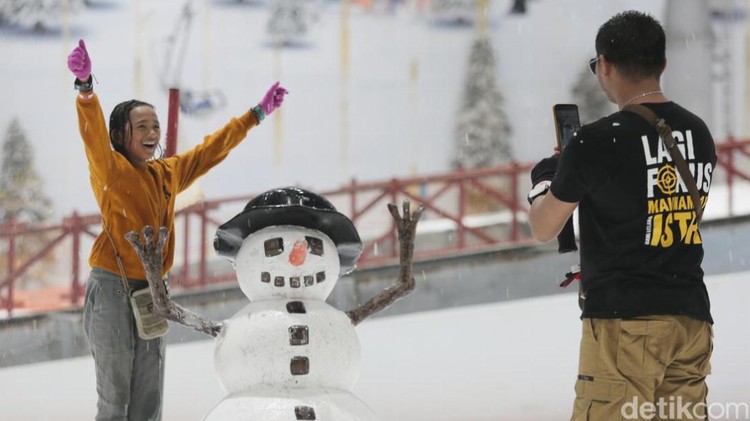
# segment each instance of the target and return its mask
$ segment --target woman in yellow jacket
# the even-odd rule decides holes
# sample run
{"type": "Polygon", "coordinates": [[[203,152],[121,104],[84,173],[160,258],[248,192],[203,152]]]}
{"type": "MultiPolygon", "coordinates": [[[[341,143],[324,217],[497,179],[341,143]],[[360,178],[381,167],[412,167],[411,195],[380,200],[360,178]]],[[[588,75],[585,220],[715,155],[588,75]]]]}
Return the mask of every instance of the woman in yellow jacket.
{"type": "MultiPolygon", "coordinates": [[[[230,151],[241,142],[249,131],[282,104],[286,90],[277,83],[270,88],[259,104],[204,139],[203,143],[184,153],[167,158],[153,159],[161,136],[160,125],[153,106],[142,101],[132,100],[118,104],[111,113],[108,131],[97,95],[93,91],[90,58],[82,39],[68,57],[68,67],[76,77],[78,123],[90,169],[90,183],[102,216],[102,232],[94,242],[89,260],[92,270],[88,281],[84,309],[84,327],[95,363],[98,399],[96,420],[161,420],[164,366],[164,338],[144,339],[139,336],[129,294],[148,287],[142,263],[124,236],[129,231],[139,232],[144,226],[167,227],[174,233],[174,207],[177,194],[189,187],[194,181],[224,159],[230,151]]],[[[171,233],[164,251],[163,275],[165,279],[173,263],[175,238],[171,233]]]]}

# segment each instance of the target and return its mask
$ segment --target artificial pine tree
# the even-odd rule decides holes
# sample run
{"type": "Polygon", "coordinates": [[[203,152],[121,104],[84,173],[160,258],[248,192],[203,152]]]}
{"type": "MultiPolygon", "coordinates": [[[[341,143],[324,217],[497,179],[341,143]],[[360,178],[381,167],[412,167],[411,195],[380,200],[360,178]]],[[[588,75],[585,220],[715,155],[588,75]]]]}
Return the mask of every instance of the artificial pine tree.
{"type": "Polygon", "coordinates": [[[9,26],[11,25],[30,28],[35,32],[40,33],[46,32],[53,27],[60,25],[62,17],[67,13],[74,12],[83,5],[83,0],[0,0],[0,26],[4,25],[9,26]]]}
{"type": "Polygon", "coordinates": [[[474,21],[476,10],[476,0],[432,0],[431,11],[434,18],[441,21],[462,24],[470,23],[474,21]]]}
{"type": "Polygon", "coordinates": [[[607,99],[600,86],[597,77],[591,74],[588,66],[583,66],[572,89],[572,93],[575,102],[579,108],[579,113],[581,124],[587,124],[595,121],[616,111],[616,107],[607,99]]]}
{"type": "MultiPolygon", "coordinates": [[[[33,151],[17,119],[13,119],[10,124],[5,136],[0,157],[0,226],[10,223],[23,224],[29,227],[40,225],[47,221],[51,212],[51,202],[43,191],[41,178],[37,174],[33,164],[33,151]]],[[[17,266],[34,254],[48,241],[48,233],[43,233],[25,234],[15,238],[15,260],[17,266]]],[[[44,268],[50,264],[51,256],[49,254],[47,259],[41,264],[35,266],[36,270],[28,272],[15,287],[28,286],[31,282],[39,281],[43,276],[44,268]]],[[[0,238],[0,267],[7,267],[9,244],[4,238],[0,238]]]]}
{"type": "Polygon", "coordinates": [[[525,14],[527,10],[526,0],[514,0],[511,9],[509,13],[512,14],[525,14]]]}
{"type": "Polygon", "coordinates": [[[455,163],[462,168],[477,168],[501,165],[513,159],[510,143],[511,128],[503,107],[504,100],[497,83],[497,70],[494,52],[489,38],[480,35],[474,42],[470,54],[462,102],[457,114],[456,138],[458,143],[458,156],[455,163]]]}
{"type": "Polygon", "coordinates": [[[311,16],[308,12],[306,1],[294,0],[272,0],[270,7],[270,14],[267,26],[267,31],[276,45],[289,45],[300,41],[307,33],[311,16]]]}
{"type": "MultiPolygon", "coordinates": [[[[513,157],[510,142],[511,127],[503,108],[504,101],[497,82],[497,69],[494,52],[489,38],[480,31],[471,49],[468,65],[463,96],[457,115],[455,138],[458,144],[458,154],[454,164],[460,168],[469,169],[498,166],[512,161],[513,157]]],[[[477,213],[491,212],[500,209],[503,205],[480,190],[471,187],[468,192],[468,213],[477,213]]],[[[509,180],[505,178],[484,181],[494,189],[509,191],[509,180]]]]}
{"type": "Polygon", "coordinates": [[[0,222],[5,222],[11,219],[33,225],[46,221],[50,213],[51,203],[43,192],[42,181],[37,174],[33,164],[33,151],[17,119],[13,119],[10,124],[5,136],[2,146],[2,155],[0,165],[0,222]]]}

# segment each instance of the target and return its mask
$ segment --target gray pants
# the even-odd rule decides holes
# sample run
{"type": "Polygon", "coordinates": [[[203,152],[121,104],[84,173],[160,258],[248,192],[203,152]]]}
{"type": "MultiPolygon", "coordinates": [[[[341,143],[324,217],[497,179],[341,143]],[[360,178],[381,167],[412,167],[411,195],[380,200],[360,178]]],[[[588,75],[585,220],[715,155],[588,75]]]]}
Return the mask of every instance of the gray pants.
{"type": "MultiPolygon", "coordinates": [[[[98,399],[96,420],[159,421],[161,417],[163,391],[165,338],[158,338],[151,340],[143,340],[138,335],[128,295],[122,287],[121,276],[95,267],[91,272],[87,286],[83,316],[84,328],[95,364],[98,399]]],[[[131,289],[143,287],[145,282],[128,281],[131,289]]]]}

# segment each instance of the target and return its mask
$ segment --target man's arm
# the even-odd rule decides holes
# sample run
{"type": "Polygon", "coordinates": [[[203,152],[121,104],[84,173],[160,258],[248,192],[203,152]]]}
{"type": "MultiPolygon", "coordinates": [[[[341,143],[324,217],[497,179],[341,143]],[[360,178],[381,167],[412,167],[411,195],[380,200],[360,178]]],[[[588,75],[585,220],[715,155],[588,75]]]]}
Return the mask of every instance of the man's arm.
{"type": "Polygon", "coordinates": [[[552,192],[548,191],[545,195],[539,196],[533,200],[529,212],[529,222],[532,232],[533,237],[538,241],[543,242],[548,242],[554,239],[562,229],[568,219],[573,213],[578,204],[577,202],[571,203],[562,201],[556,198],[552,192]]]}

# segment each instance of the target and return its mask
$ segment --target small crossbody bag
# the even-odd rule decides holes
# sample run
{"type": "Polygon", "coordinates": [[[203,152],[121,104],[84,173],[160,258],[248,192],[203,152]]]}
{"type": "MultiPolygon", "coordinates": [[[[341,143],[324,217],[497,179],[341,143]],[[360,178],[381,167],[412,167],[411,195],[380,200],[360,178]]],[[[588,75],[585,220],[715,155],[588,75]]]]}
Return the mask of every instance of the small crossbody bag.
{"type": "Polygon", "coordinates": [[[124,290],[128,294],[139,337],[145,340],[149,340],[164,336],[169,332],[169,325],[167,319],[155,313],[154,308],[153,299],[149,287],[144,288],[136,291],[131,291],[120,256],[110,235],[107,229],[103,225],[103,228],[109,239],[113,247],[124,290]]]}

